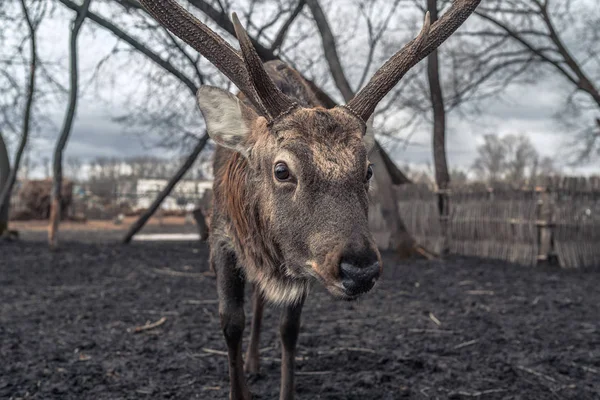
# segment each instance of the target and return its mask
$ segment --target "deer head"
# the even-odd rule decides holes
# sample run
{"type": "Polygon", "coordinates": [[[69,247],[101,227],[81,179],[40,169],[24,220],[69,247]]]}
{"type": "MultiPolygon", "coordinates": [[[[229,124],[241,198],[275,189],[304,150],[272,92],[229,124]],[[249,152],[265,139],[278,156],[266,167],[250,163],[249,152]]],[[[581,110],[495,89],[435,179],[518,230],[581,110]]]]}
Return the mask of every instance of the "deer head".
{"type": "MultiPolygon", "coordinates": [[[[296,300],[293,287],[277,288],[275,283],[269,284],[270,275],[283,275],[290,281],[304,281],[307,276],[317,277],[334,294],[343,298],[351,299],[371,289],[381,270],[380,256],[368,228],[368,183],[373,173],[367,157],[373,141],[371,118],[377,104],[415,64],[436,48],[461,25],[478,4],[480,0],[456,0],[450,10],[431,27],[428,13],[419,35],[385,63],[362,90],[348,104],[330,109],[302,107],[282,92],[269,77],[261,60],[235,14],[232,21],[240,44],[241,56],[226,42],[172,0],[139,0],[160,23],[197,50],[233,81],[255,107],[249,107],[237,97],[219,88],[204,86],[198,92],[198,102],[206,123],[208,133],[215,142],[238,153],[230,163],[230,174],[239,173],[240,165],[245,169],[243,179],[225,179],[226,184],[244,185],[245,195],[235,194],[236,186],[225,187],[234,197],[228,206],[231,215],[239,215],[235,224],[236,234],[242,242],[260,234],[263,247],[262,256],[279,264],[271,271],[257,267],[255,272],[265,294],[274,301],[287,302],[296,300]]],[[[256,251],[253,246],[239,246],[247,252],[256,251]]]]}

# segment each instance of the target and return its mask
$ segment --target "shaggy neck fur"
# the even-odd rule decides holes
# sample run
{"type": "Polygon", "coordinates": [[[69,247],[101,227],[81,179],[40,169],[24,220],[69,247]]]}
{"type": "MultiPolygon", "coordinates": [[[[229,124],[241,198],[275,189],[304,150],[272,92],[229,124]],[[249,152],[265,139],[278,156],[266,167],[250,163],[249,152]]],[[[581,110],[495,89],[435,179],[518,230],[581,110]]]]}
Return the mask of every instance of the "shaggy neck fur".
{"type": "Polygon", "coordinates": [[[255,186],[248,160],[239,153],[232,153],[223,171],[219,190],[222,203],[229,222],[229,231],[232,238],[241,264],[248,280],[258,285],[267,300],[279,305],[290,304],[300,301],[307,294],[310,284],[309,279],[302,277],[292,276],[289,271],[282,262],[282,258],[275,240],[271,237],[266,214],[260,210],[259,188],[255,186]]]}

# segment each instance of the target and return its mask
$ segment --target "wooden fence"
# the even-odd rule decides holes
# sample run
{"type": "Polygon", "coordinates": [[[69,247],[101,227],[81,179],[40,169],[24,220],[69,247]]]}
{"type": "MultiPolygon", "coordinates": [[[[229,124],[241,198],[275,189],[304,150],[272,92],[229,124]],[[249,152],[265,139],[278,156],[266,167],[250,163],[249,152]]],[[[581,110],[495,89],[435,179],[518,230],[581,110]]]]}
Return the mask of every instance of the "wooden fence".
{"type": "Polygon", "coordinates": [[[557,178],[548,178],[543,185],[529,188],[514,188],[507,186],[496,186],[492,188],[480,185],[454,186],[443,193],[446,199],[447,217],[440,218],[438,207],[439,193],[421,185],[404,185],[398,189],[399,211],[409,231],[419,243],[438,253],[446,246],[450,253],[488,258],[500,259],[525,265],[533,266],[546,262],[558,262],[562,268],[584,268],[600,266],[600,178],[557,178]]]}
{"type": "Polygon", "coordinates": [[[553,247],[560,265],[565,268],[575,268],[591,266],[600,266],[600,178],[587,179],[579,178],[571,178],[569,179],[555,179],[550,181],[548,185],[550,189],[548,196],[551,200],[551,207],[549,211],[553,225],[553,247]]]}
{"type": "Polygon", "coordinates": [[[406,226],[407,230],[417,242],[433,252],[441,253],[444,245],[444,239],[440,222],[437,199],[434,193],[425,184],[407,184],[396,187],[399,212],[406,226]]]}
{"type": "Polygon", "coordinates": [[[537,192],[533,191],[515,190],[508,188],[497,188],[491,189],[472,187],[452,188],[449,194],[450,215],[448,233],[449,249],[451,253],[469,255],[490,258],[501,259],[526,265],[535,265],[537,261],[538,250],[539,246],[537,231],[537,192]]]}

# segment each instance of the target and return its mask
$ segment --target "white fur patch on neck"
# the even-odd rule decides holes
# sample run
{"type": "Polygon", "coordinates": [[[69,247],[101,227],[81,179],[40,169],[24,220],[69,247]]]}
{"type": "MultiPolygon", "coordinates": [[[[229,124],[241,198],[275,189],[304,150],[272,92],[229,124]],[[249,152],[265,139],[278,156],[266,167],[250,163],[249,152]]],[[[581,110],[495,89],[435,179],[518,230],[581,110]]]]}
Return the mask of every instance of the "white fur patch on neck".
{"type": "Polygon", "coordinates": [[[310,288],[310,281],[303,279],[284,279],[263,275],[256,281],[266,300],[278,306],[290,305],[299,303],[308,293],[310,288]]]}

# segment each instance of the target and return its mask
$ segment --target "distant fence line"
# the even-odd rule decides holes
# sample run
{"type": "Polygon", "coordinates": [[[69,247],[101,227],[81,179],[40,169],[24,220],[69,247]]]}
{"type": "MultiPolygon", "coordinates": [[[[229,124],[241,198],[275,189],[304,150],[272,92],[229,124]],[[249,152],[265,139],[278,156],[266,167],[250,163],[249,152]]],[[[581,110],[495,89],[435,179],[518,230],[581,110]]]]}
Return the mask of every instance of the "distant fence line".
{"type": "Polygon", "coordinates": [[[398,187],[399,211],[409,231],[419,243],[439,253],[446,247],[450,253],[498,259],[533,266],[546,262],[556,261],[564,268],[580,268],[600,266],[600,178],[571,178],[558,177],[546,179],[542,185],[528,188],[513,188],[506,185],[489,188],[482,185],[451,186],[448,191],[438,192],[418,183],[398,187]],[[446,211],[441,218],[438,209],[440,192],[448,199],[445,203],[446,211]]]}

